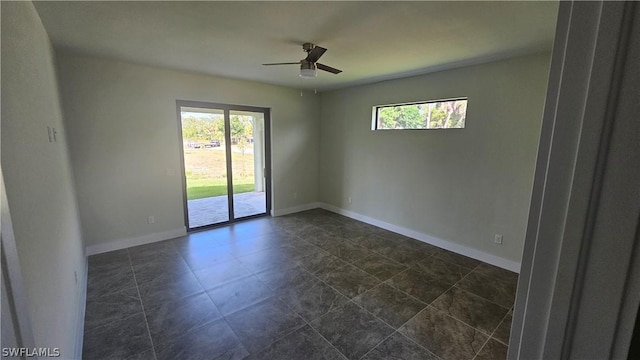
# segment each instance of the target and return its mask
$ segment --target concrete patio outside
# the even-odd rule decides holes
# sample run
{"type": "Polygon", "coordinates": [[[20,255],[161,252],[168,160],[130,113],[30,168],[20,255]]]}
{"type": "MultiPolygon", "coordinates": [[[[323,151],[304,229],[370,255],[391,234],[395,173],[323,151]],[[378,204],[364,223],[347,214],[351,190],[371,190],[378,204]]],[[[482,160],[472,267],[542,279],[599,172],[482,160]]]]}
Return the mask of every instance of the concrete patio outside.
{"type": "MultiPolygon", "coordinates": [[[[191,200],[188,200],[189,228],[194,228],[202,226],[225,222],[229,220],[228,203],[228,195],[191,200]]],[[[234,218],[239,218],[258,214],[262,214],[266,212],[266,197],[265,192],[253,192],[234,194],[234,218]]]]}

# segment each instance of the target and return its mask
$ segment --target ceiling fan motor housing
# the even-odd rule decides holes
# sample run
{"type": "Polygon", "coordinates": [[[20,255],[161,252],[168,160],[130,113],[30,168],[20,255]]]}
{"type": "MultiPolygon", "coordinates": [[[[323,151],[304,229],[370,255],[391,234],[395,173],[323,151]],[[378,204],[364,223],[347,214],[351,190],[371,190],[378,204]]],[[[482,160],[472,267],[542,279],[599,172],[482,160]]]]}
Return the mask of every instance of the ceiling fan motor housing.
{"type": "Polygon", "coordinates": [[[311,43],[304,43],[303,46],[303,50],[307,52],[309,52],[314,49],[315,45],[311,43]]]}
{"type": "Polygon", "coordinates": [[[300,69],[303,70],[316,70],[316,64],[305,59],[304,59],[300,61],[300,69]]]}

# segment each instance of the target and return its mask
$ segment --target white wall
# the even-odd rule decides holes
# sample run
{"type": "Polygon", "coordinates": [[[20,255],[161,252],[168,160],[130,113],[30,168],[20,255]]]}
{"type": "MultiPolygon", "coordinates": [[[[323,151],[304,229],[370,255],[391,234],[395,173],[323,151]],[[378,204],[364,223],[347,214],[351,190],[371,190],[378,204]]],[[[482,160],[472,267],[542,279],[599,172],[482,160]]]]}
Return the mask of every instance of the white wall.
{"type": "Polygon", "coordinates": [[[69,131],[70,149],[84,234],[88,246],[103,245],[110,242],[184,229],[182,186],[180,178],[180,151],[176,99],[267,107],[271,108],[272,148],[273,209],[279,210],[318,201],[318,121],[319,97],[307,92],[302,98],[298,90],[269,85],[151,67],[60,52],[58,56],[59,76],[67,126],[69,131]],[[146,224],[149,215],[155,216],[155,224],[146,224]],[[297,200],[290,195],[297,191],[297,200]]]}
{"type": "Polygon", "coordinates": [[[470,249],[469,254],[481,252],[517,264],[521,260],[548,74],[549,54],[519,58],[323,93],[321,103],[320,200],[333,206],[449,242],[451,249],[470,249]],[[376,105],[447,98],[468,97],[466,128],[462,130],[396,131],[371,131],[372,107],[376,105]],[[504,245],[494,244],[495,233],[504,235],[504,245]]]}
{"type": "Polygon", "coordinates": [[[60,347],[62,358],[73,358],[77,347],[76,339],[82,328],[84,302],[83,298],[86,267],[78,214],[56,80],[53,53],[48,37],[31,2],[3,2],[1,14],[2,56],[1,163],[6,183],[7,198],[13,221],[16,242],[28,303],[28,308],[37,347],[60,347]],[[57,142],[49,143],[47,126],[57,129],[57,142]],[[74,278],[74,271],[78,276],[78,284],[74,278]]]}

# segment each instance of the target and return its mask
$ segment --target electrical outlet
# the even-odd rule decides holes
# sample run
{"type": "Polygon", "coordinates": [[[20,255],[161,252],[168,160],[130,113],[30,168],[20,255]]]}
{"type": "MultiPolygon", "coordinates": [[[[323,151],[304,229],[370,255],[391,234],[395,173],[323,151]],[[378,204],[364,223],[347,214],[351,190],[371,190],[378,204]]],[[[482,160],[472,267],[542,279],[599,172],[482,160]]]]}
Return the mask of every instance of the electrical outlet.
{"type": "Polygon", "coordinates": [[[148,219],[148,224],[153,224],[155,223],[155,219],[154,216],[149,216],[148,219]]]}
{"type": "Polygon", "coordinates": [[[293,199],[297,199],[297,192],[295,192],[292,194],[293,198],[293,199]]]}
{"type": "Polygon", "coordinates": [[[494,242],[501,245],[503,242],[503,236],[499,234],[495,234],[494,238],[494,242]]]}
{"type": "Polygon", "coordinates": [[[351,204],[352,202],[352,197],[348,197],[348,203],[351,204]]]}

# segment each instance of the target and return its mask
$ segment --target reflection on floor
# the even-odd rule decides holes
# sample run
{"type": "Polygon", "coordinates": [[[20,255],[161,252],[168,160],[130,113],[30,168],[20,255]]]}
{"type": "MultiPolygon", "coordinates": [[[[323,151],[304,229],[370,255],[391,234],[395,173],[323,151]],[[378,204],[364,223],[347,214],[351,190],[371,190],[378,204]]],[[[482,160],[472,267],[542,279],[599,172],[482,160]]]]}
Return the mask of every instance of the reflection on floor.
{"type": "Polygon", "coordinates": [[[85,359],[243,359],[504,359],[506,355],[517,279],[517,274],[366,224],[322,210],[313,210],[283,217],[256,219],[171,240],[98,255],[90,256],[83,355],[85,359]]]}
{"type": "MultiPolygon", "coordinates": [[[[188,200],[189,228],[193,228],[229,221],[228,204],[228,195],[213,197],[192,200],[188,200]]],[[[258,214],[262,214],[266,212],[266,205],[265,192],[245,192],[247,193],[234,194],[234,217],[239,218],[258,214]]]]}

